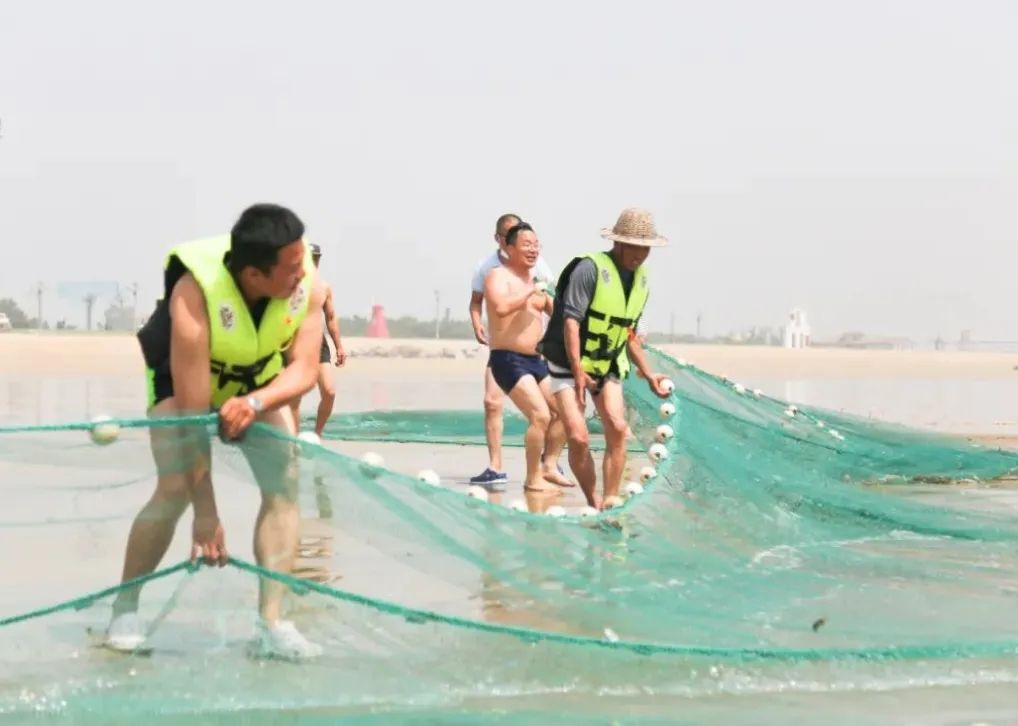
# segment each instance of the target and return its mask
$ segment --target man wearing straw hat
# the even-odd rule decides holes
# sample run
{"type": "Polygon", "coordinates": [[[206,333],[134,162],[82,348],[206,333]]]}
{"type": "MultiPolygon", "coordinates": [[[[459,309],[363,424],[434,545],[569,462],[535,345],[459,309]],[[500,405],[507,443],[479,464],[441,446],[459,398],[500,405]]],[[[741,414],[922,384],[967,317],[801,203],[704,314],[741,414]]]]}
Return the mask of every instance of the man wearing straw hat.
{"type": "Polygon", "coordinates": [[[665,376],[652,372],[636,332],[649,294],[649,284],[645,262],[652,248],[666,245],[668,240],[658,235],[652,214],[638,207],[622,210],[614,227],[602,230],[602,237],[612,241],[612,250],[575,257],[562,271],[557,286],[561,296],[538,349],[548,362],[552,389],[567,431],[570,465],[590,505],[601,509],[604,500],[618,494],[625,462],[627,426],[621,382],[626,378],[633,363],[656,395],[666,399],[669,394],[661,387],[665,376]],[[596,473],[589,445],[589,434],[584,414],[588,392],[604,426],[606,449],[603,464],[603,499],[596,496],[596,473]]]}

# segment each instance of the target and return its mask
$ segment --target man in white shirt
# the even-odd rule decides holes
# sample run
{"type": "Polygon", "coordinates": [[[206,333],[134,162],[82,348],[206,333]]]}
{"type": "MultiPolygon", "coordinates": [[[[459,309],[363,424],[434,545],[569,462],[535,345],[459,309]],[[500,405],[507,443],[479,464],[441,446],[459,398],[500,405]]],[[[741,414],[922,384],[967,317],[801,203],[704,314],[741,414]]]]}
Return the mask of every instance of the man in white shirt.
{"type": "MultiPolygon", "coordinates": [[[[482,473],[471,478],[469,482],[493,489],[502,489],[508,478],[502,467],[503,404],[505,395],[496,383],[490,367],[486,366],[484,395],[485,433],[489,456],[489,465],[482,473]]],[[[504,214],[496,220],[495,239],[498,248],[481,261],[474,273],[471,285],[470,316],[476,340],[483,345],[489,345],[488,335],[482,321],[482,308],[485,280],[491,270],[502,265],[505,255],[506,235],[511,228],[522,221],[517,214],[504,214]]],[[[561,486],[573,486],[573,482],[566,478],[558,468],[557,463],[561,448],[556,446],[545,452],[545,478],[561,486]]],[[[533,269],[534,280],[542,280],[550,285],[554,283],[555,277],[543,257],[539,256],[533,269]]]]}

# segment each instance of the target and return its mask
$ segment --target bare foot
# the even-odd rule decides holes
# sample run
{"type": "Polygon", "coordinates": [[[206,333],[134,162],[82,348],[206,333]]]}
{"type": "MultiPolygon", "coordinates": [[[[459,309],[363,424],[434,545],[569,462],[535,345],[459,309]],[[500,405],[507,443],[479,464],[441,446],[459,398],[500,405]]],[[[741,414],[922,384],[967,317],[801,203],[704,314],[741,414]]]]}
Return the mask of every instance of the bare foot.
{"type": "Polygon", "coordinates": [[[554,485],[550,483],[543,478],[539,478],[534,481],[526,483],[524,487],[524,491],[527,492],[543,494],[560,494],[559,489],[554,485]]]}
{"type": "Polygon", "coordinates": [[[556,466],[544,467],[543,477],[545,480],[561,487],[573,487],[577,485],[558,470],[556,466]]]}
{"type": "Polygon", "coordinates": [[[303,546],[298,549],[298,557],[303,558],[331,558],[333,553],[330,547],[303,547],[303,546]]]}
{"type": "Polygon", "coordinates": [[[608,495],[599,501],[598,509],[601,511],[606,511],[622,505],[624,500],[617,495],[608,495]]]}
{"type": "Polygon", "coordinates": [[[309,565],[296,567],[292,570],[291,575],[296,579],[312,581],[322,584],[327,584],[342,579],[342,575],[334,574],[328,567],[309,565]]]}

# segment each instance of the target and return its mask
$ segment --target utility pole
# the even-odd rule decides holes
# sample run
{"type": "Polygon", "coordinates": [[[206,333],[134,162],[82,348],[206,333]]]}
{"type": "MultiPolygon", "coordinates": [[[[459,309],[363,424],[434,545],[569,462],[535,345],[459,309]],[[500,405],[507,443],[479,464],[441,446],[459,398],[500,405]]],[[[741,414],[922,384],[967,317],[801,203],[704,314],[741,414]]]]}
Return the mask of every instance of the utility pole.
{"type": "Polygon", "coordinates": [[[440,334],[440,294],[438,290],[434,290],[435,304],[435,338],[439,340],[440,334]]]}
{"type": "Polygon", "coordinates": [[[38,282],[36,287],[37,303],[37,328],[41,330],[43,326],[43,297],[44,287],[42,281],[38,282]]]}
{"type": "Polygon", "coordinates": [[[702,313],[698,311],[696,319],[696,336],[698,340],[701,336],[701,323],[702,313]]]}
{"type": "Polygon", "coordinates": [[[138,314],[137,305],[139,285],[136,281],[129,287],[132,294],[132,313],[131,318],[132,330],[138,328],[138,314]]]}
{"type": "Polygon", "coordinates": [[[669,340],[670,344],[675,342],[675,315],[673,311],[670,315],[669,340]]]}
{"type": "Polygon", "coordinates": [[[93,307],[98,295],[94,293],[89,293],[83,298],[86,306],[86,330],[91,331],[92,327],[92,317],[93,307]]]}

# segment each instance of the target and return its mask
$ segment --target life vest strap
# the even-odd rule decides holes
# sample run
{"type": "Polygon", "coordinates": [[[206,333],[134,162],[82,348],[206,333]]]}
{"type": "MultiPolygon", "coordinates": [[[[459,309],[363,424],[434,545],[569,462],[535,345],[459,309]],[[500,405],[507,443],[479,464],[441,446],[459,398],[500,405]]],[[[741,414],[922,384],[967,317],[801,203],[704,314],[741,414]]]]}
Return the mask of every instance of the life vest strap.
{"type": "Polygon", "coordinates": [[[258,387],[257,377],[263,372],[276,353],[272,353],[246,366],[235,364],[228,366],[225,362],[217,360],[210,360],[210,368],[212,373],[218,375],[218,388],[223,389],[232,382],[240,383],[246,392],[254,390],[258,387]]]}

